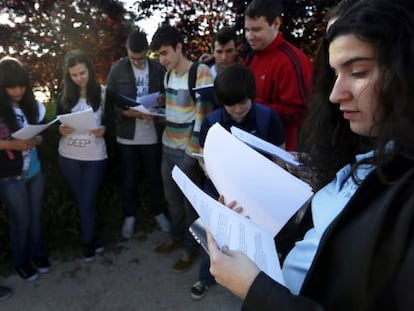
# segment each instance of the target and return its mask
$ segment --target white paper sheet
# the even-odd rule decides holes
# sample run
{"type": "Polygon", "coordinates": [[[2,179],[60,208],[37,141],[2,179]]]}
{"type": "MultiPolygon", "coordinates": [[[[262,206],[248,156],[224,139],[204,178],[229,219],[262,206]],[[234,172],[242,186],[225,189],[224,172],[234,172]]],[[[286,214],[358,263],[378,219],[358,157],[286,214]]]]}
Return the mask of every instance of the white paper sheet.
{"type": "Polygon", "coordinates": [[[94,113],[92,109],[87,109],[87,110],[71,113],[59,115],[57,117],[61,123],[69,126],[74,128],[75,133],[87,133],[93,130],[98,128],[94,113]]]}
{"type": "Polygon", "coordinates": [[[272,278],[282,284],[284,283],[279,261],[275,247],[272,233],[264,228],[257,225],[250,220],[240,215],[224,206],[199,189],[176,165],[172,172],[173,178],[184,194],[198,213],[204,225],[208,227],[220,248],[225,245],[234,250],[240,250],[256,263],[260,269],[272,278]]]}
{"type": "Polygon", "coordinates": [[[46,124],[42,124],[32,125],[30,124],[20,129],[12,134],[12,137],[16,139],[20,139],[24,140],[33,138],[34,137],[46,129],[58,120],[56,117],[55,119],[46,124]]]}
{"type": "Polygon", "coordinates": [[[196,87],[193,88],[194,91],[199,91],[201,90],[214,88],[214,84],[212,82],[211,84],[207,84],[196,87]]]}
{"type": "Polygon", "coordinates": [[[143,105],[137,105],[139,106],[130,107],[130,109],[138,111],[144,114],[155,116],[164,117],[166,116],[165,111],[165,109],[160,107],[161,108],[147,108],[143,105]]]}
{"type": "Polygon", "coordinates": [[[158,98],[159,98],[160,93],[158,92],[154,92],[143,96],[137,97],[136,102],[142,105],[146,108],[151,108],[159,106],[158,98]]]}
{"type": "Polygon", "coordinates": [[[198,160],[204,161],[204,159],[203,154],[199,153],[194,153],[194,152],[190,154],[190,156],[198,160]]]}
{"type": "Polygon", "coordinates": [[[313,194],[310,186],[277,165],[239,140],[217,123],[210,128],[207,135],[203,151],[204,161],[208,175],[217,189],[225,198],[226,202],[236,200],[238,206],[243,207],[244,212],[252,221],[276,235],[285,224],[293,215],[313,194]]]}
{"type": "Polygon", "coordinates": [[[268,142],[241,129],[236,127],[232,126],[230,130],[233,135],[250,146],[255,149],[266,153],[291,165],[296,166],[300,166],[302,163],[298,162],[292,154],[279,147],[268,142]]]}

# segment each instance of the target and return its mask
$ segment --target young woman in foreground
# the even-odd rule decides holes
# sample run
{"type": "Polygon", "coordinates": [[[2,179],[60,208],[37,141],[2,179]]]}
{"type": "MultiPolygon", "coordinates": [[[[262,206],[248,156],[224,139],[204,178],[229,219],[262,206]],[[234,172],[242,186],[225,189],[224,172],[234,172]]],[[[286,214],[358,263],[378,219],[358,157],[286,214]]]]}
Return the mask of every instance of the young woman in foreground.
{"type": "Polygon", "coordinates": [[[282,268],[287,287],[277,283],[261,272],[253,262],[242,253],[224,248],[219,250],[210,234],[209,239],[211,270],[217,281],[244,300],[243,310],[412,310],[414,303],[414,194],[414,56],[414,10],[412,2],[407,0],[359,0],[341,14],[329,30],[320,49],[315,80],[314,96],[307,130],[308,136],[303,151],[309,154],[309,159],[303,159],[312,170],[319,189],[312,200],[311,207],[313,226],[288,254],[282,268]]]}

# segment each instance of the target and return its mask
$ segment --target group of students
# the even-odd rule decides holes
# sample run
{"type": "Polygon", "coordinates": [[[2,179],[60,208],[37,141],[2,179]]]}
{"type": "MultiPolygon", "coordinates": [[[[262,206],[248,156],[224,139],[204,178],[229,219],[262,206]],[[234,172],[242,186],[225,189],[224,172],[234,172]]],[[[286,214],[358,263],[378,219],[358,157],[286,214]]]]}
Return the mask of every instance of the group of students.
{"type": "MultiPolygon", "coordinates": [[[[189,81],[193,63],[185,57],[183,36],[172,26],[161,26],[156,32],[149,47],[143,32],[130,34],[127,44],[128,57],[113,65],[108,77],[106,92],[133,98],[155,91],[162,92],[167,113],[160,146],[153,118],[131,109],[124,109],[114,104],[116,97],[106,100],[104,89],[96,83],[93,67],[81,51],[71,51],[66,55],[62,94],[59,101],[60,112],[71,112],[93,107],[98,124],[105,124],[106,116],[115,116],[117,141],[122,162],[122,192],[124,215],[122,235],[127,238],[133,235],[136,213],[136,183],[143,167],[151,189],[150,204],[161,227],[170,232],[171,239],[157,247],[154,252],[166,254],[183,247],[183,254],[174,265],[175,272],[185,272],[197,258],[199,247],[188,231],[188,226],[197,216],[171,177],[172,168],[177,165],[197,184],[214,197],[218,194],[191,153],[202,151],[208,128],[217,121],[227,129],[234,125],[290,150],[296,149],[297,132],[305,114],[305,103],[311,98],[298,156],[315,191],[303,217],[304,235],[290,235],[293,247],[283,255],[282,269],[285,284],[280,284],[268,277],[242,252],[219,247],[208,233],[209,258],[203,255],[198,281],[191,288],[192,297],[199,300],[216,281],[243,299],[243,310],[410,310],[414,302],[411,293],[413,282],[411,276],[414,267],[413,236],[413,140],[410,129],[414,126],[413,84],[414,78],[414,7],[410,0],[343,0],[337,8],[320,46],[315,64],[312,93],[310,89],[312,72],[310,62],[302,52],[284,40],[279,30],[282,14],[278,1],[253,0],[247,8],[245,18],[246,39],[255,53],[239,63],[232,41],[220,41],[218,33],[212,41],[216,78],[205,63],[196,65],[196,87],[214,83],[216,101],[223,106],[215,109],[213,103],[198,95],[193,98],[189,81]],[[168,207],[169,221],[158,207],[163,188],[168,207]],[[146,58],[148,47],[159,54],[159,63],[146,58]]],[[[16,268],[24,278],[29,279],[38,272],[47,272],[50,266],[41,240],[40,219],[41,195],[44,182],[35,148],[41,138],[25,141],[9,139],[11,133],[28,123],[39,123],[45,110],[34,100],[27,74],[16,60],[2,60],[0,64],[0,134],[1,196],[10,216],[11,238],[16,268]]],[[[91,259],[104,248],[98,238],[94,221],[97,192],[106,168],[105,125],[87,134],[79,135],[63,124],[58,128],[62,136],[59,145],[59,163],[76,196],[81,219],[85,261],[91,259]],[[79,153],[71,149],[73,139],[88,139],[89,150],[79,153]],[[79,188],[85,170],[90,170],[94,180],[79,188]]],[[[225,198],[227,203],[238,198],[225,198]]]]}
{"type": "MultiPolygon", "coordinates": [[[[212,45],[215,62],[211,67],[201,63],[194,64],[186,57],[182,34],[172,26],[161,26],[152,38],[151,49],[158,53],[159,61],[147,58],[149,47],[145,33],[138,30],[129,35],[126,45],[128,55],[113,65],[107,78],[106,87],[99,85],[96,79],[94,67],[89,57],[81,50],[71,50],[64,56],[62,86],[57,101],[57,114],[72,113],[92,109],[96,120],[97,128],[87,133],[80,133],[64,123],[59,126],[58,162],[64,176],[74,194],[80,218],[83,260],[90,263],[104,248],[98,236],[96,225],[96,207],[99,190],[105,175],[108,159],[105,137],[114,120],[118,157],[121,167],[122,206],[124,219],[120,235],[128,239],[133,235],[138,204],[137,185],[144,175],[148,185],[149,205],[161,230],[170,232],[171,240],[157,247],[154,252],[166,254],[184,245],[184,253],[173,266],[178,273],[188,270],[198,256],[199,247],[188,231],[188,226],[197,216],[171,177],[171,169],[178,164],[200,187],[204,182],[204,173],[197,160],[190,155],[199,151],[211,122],[218,121],[229,127],[233,123],[251,132],[259,131],[260,136],[278,145],[284,146],[286,129],[288,124],[289,109],[278,114],[271,109],[255,103],[259,99],[267,98],[270,102],[260,101],[268,106],[285,101],[286,106],[296,106],[295,115],[304,112],[305,96],[298,100],[302,88],[310,84],[310,63],[303,53],[285,41],[279,33],[281,10],[269,0],[254,0],[246,11],[246,38],[258,55],[248,58],[251,69],[240,63],[237,50],[238,41],[234,30],[226,27],[214,36],[212,45]],[[121,96],[133,99],[154,92],[160,92],[167,111],[167,115],[161,140],[153,117],[117,104],[121,96]],[[297,52],[295,60],[304,63],[299,72],[306,71],[307,77],[296,77],[287,93],[276,91],[274,82],[294,72],[294,67],[285,65],[292,56],[292,51],[297,52]],[[216,110],[210,118],[204,119],[215,107],[212,102],[194,94],[191,88],[211,84],[219,73],[215,86],[218,101],[224,103],[224,108],[216,110]],[[281,66],[266,55],[274,50],[278,51],[288,49],[281,58],[285,60],[281,66]],[[265,83],[259,88],[256,96],[254,73],[265,83]],[[168,206],[169,220],[162,211],[164,193],[168,206]],[[194,86],[190,85],[190,70],[195,70],[194,86]],[[260,125],[262,118],[266,120],[265,129],[260,125]],[[285,73],[281,73],[280,66],[285,67],[285,73]]],[[[2,160],[1,197],[10,219],[11,240],[16,270],[23,279],[30,281],[37,279],[39,273],[48,273],[50,265],[41,236],[41,204],[43,195],[44,179],[35,146],[42,142],[41,135],[29,140],[12,139],[11,133],[28,124],[36,124],[44,121],[45,107],[34,99],[28,74],[17,59],[6,59],[0,63],[2,100],[1,110],[2,134],[0,146],[2,160]]],[[[193,298],[200,299],[211,284],[202,281],[201,275],[208,275],[208,261],[205,255],[200,270],[200,280],[191,288],[193,298]]]]}
{"type": "MultiPolygon", "coordinates": [[[[176,272],[186,271],[195,261],[199,253],[199,246],[188,231],[188,227],[198,217],[172,178],[171,171],[176,164],[192,181],[213,196],[217,197],[214,187],[206,177],[198,160],[192,157],[192,153],[201,152],[208,129],[213,123],[219,122],[229,130],[232,124],[280,146],[292,150],[296,148],[298,129],[303,119],[311,81],[311,63],[304,53],[285,40],[279,30],[282,12],[280,4],[267,0],[254,0],[248,6],[245,13],[246,39],[254,53],[245,59],[239,59],[237,51],[238,43],[234,30],[223,28],[213,37],[212,48],[215,64],[209,68],[204,64],[198,64],[194,86],[190,82],[194,65],[185,55],[183,36],[172,26],[162,26],[154,33],[150,48],[158,54],[160,63],[168,70],[164,80],[167,113],[166,124],[162,139],[162,179],[172,226],[171,239],[155,249],[157,253],[167,254],[179,248],[184,247],[182,255],[175,263],[173,267],[176,272]],[[213,83],[219,109],[207,97],[197,96],[192,100],[191,89],[213,83]]],[[[199,278],[191,288],[191,298],[201,299],[215,282],[209,271],[208,256],[203,251],[203,257],[199,272],[199,278]]]]}
{"type": "MultiPolygon", "coordinates": [[[[45,107],[35,99],[31,85],[29,75],[18,60],[6,57],[0,61],[0,123],[1,129],[0,152],[1,162],[0,195],[10,220],[10,237],[16,271],[24,280],[31,281],[38,279],[38,273],[49,273],[50,265],[42,237],[41,215],[42,203],[45,181],[36,147],[42,142],[42,137],[38,135],[30,139],[17,139],[12,136],[14,132],[28,124],[40,124],[45,116],[45,107]]],[[[59,164],[62,171],[75,195],[81,221],[81,231],[85,262],[91,262],[96,254],[104,250],[97,237],[95,219],[95,211],[99,188],[105,173],[107,153],[104,138],[105,128],[102,123],[104,101],[103,88],[96,82],[93,64],[83,52],[75,50],[66,54],[64,61],[63,85],[58,106],[58,113],[81,111],[90,107],[94,110],[98,127],[87,134],[77,134],[74,129],[64,124],[58,128],[61,136],[59,143],[59,164]],[[85,143],[74,143],[81,140],[85,143]]]]}

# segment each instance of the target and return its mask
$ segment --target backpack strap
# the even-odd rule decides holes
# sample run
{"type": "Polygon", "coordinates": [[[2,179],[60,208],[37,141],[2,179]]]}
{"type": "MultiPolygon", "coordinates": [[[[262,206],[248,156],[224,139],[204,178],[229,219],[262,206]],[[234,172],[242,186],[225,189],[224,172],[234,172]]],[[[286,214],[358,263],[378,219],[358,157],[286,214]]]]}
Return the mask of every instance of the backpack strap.
{"type": "Polygon", "coordinates": [[[171,71],[167,71],[166,76],[166,85],[168,86],[169,81],[171,73],[171,71]]]}
{"type": "Polygon", "coordinates": [[[190,95],[194,102],[196,101],[196,95],[194,90],[192,89],[196,87],[197,76],[197,72],[199,64],[198,62],[193,62],[189,70],[188,79],[188,87],[190,95]]]}
{"type": "Polygon", "coordinates": [[[224,108],[222,109],[216,109],[209,113],[207,118],[208,118],[210,127],[211,126],[213,125],[217,122],[222,123],[223,121],[223,114],[224,108]]]}
{"type": "MultiPolygon", "coordinates": [[[[196,95],[194,90],[192,89],[196,87],[197,76],[197,72],[199,63],[194,61],[190,67],[188,75],[188,87],[190,95],[194,102],[196,101],[196,95]]],[[[169,71],[166,73],[166,77],[165,79],[167,87],[168,87],[169,79],[170,79],[171,71],[169,71]]]]}
{"type": "Polygon", "coordinates": [[[270,119],[272,111],[271,109],[261,104],[256,104],[255,102],[256,112],[256,121],[258,133],[261,137],[262,138],[266,137],[268,133],[270,121],[270,119]]]}

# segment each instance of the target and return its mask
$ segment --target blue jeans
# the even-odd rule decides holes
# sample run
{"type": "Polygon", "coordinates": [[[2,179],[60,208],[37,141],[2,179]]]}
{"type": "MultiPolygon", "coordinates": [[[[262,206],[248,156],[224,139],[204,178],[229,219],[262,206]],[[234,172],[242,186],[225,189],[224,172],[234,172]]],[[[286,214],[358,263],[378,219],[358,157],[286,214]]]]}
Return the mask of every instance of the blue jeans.
{"type": "Polygon", "coordinates": [[[202,282],[205,285],[210,287],[216,284],[215,278],[212,276],[209,270],[210,268],[210,260],[209,256],[206,251],[202,248],[202,255],[199,270],[199,278],[198,280],[202,282]]]}
{"type": "Polygon", "coordinates": [[[91,161],[85,161],[75,160],[59,156],[59,162],[62,172],[75,195],[81,223],[81,230],[82,244],[91,244],[96,238],[96,209],[98,193],[106,172],[107,160],[91,161]]]}
{"type": "Polygon", "coordinates": [[[185,197],[171,176],[172,170],[175,165],[179,166],[188,177],[196,184],[200,186],[203,181],[204,175],[199,166],[198,161],[185,154],[184,150],[177,150],[164,146],[163,149],[161,169],[165,195],[168,205],[172,228],[170,232],[173,240],[177,242],[184,242],[184,248],[189,252],[195,251],[199,246],[188,229],[190,224],[198,217],[197,214],[191,205],[185,198],[185,197]]]}
{"type": "Polygon", "coordinates": [[[44,175],[40,173],[28,179],[19,178],[0,178],[0,195],[6,207],[10,223],[10,235],[15,264],[17,268],[30,258],[46,256],[42,240],[41,219],[41,209],[44,187],[44,175]]]}
{"type": "Polygon", "coordinates": [[[140,200],[137,198],[139,182],[145,177],[149,196],[149,205],[154,215],[157,215],[162,212],[162,208],[163,192],[161,176],[161,163],[160,148],[159,144],[143,145],[130,145],[118,144],[119,158],[121,162],[122,194],[122,206],[124,217],[136,216],[137,206],[140,200]]]}

